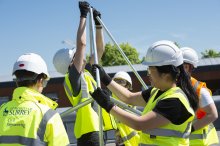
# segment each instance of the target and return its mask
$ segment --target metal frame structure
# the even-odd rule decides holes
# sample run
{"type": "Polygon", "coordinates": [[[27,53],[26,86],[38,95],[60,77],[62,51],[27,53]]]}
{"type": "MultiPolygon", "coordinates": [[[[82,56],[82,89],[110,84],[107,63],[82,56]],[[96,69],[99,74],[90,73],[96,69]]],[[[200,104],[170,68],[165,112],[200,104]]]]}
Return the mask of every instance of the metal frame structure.
{"type": "MultiPolygon", "coordinates": [[[[96,18],[100,23],[106,32],[117,47],[119,51],[126,61],[138,79],[144,88],[145,89],[149,88],[147,86],[142,79],[133,66],[116,41],[100,18],[97,16],[96,18]]],[[[95,64],[98,64],[98,58],[97,51],[94,28],[93,15],[93,10],[91,6],[90,9],[89,25],[90,39],[90,51],[91,55],[92,53],[94,54],[95,64]]],[[[110,97],[111,101],[121,108],[129,112],[131,112],[137,115],[141,115],[141,112],[138,110],[134,109],[130,107],[126,104],[112,97],[110,97]]],[[[64,117],[75,111],[80,108],[87,105],[94,101],[91,97],[85,101],[67,110],[60,114],[62,118],[63,117],[64,117]]],[[[103,127],[102,110],[100,106],[99,107],[98,113],[99,117],[99,136],[100,146],[104,146],[103,139],[103,127]]],[[[97,87],[101,87],[99,70],[97,68],[96,73],[96,77],[97,87]]]]}
{"type": "Polygon", "coordinates": [[[127,62],[129,66],[132,70],[140,82],[144,88],[144,89],[148,89],[147,85],[146,85],[140,76],[132,65],[131,63],[123,51],[115,40],[114,38],[108,30],[107,28],[100,18],[97,16],[96,18],[100,23],[106,32],[117,47],[117,48],[121,54],[124,58],[126,62],[127,62]]]}

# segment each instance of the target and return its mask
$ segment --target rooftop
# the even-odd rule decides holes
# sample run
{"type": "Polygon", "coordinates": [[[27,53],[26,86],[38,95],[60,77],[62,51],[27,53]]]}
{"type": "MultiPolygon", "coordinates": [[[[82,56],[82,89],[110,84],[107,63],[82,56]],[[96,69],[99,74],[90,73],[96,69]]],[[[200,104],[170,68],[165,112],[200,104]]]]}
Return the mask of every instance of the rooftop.
{"type": "MultiPolygon", "coordinates": [[[[218,58],[208,58],[200,59],[198,65],[198,67],[211,66],[216,65],[220,65],[220,57],[218,58]]],[[[117,71],[122,70],[126,72],[132,72],[132,68],[128,65],[121,65],[119,66],[112,66],[104,67],[105,71],[110,74],[112,73],[116,73],[117,71]]],[[[9,82],[13,80],[12,76],[10,75],[3,75],[1,76],[0,77],[0,82],[6,82],[10,81],[9,82]]],[[[135,70],[138,71],[142,71],[146,70],[146,66],[141,64],[136,64],[132,65],[135,70]]],[[[49,73],[52,79],[53,78],[63,77],[63,75],[55,71],[50,71],[49,73]]]]}

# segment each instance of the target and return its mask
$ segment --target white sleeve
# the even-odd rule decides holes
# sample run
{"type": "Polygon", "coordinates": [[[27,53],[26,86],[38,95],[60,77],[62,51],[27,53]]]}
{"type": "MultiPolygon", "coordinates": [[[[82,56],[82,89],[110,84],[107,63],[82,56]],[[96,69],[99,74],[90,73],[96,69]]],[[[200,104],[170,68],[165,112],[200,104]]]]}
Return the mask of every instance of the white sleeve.
{"type": "Polygon", "coordinates": [[[199,107],[204,107],[212,103],[214,103],[214,101],[209,91],[205,88],[201,88],[200,92],[201,98],[200,96],[199,107]]]}

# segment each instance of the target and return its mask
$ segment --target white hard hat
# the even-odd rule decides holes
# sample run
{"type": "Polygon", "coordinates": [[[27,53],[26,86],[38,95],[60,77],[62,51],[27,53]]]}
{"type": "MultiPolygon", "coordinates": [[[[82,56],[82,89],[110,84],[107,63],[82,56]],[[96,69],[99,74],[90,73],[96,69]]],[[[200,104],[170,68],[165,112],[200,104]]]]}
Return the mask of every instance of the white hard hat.
{"type": "Polygon", "coordinates": [[[181,49],[183,56],[183,61],[186,63],[192,64],[194,67],[195,68],[196,68],[199,61],[198,55],[197,54],[195,50],[191,48],[187,47],[182,47],[181,49]]]}
{"type": "Polygon", "coordinates": [[[50,77],[48,72],[46,63],[45,62],[42,58],[42,57],[37,54],[33,53],[27,53],[22,55],[21,55],[14,64],[12,75],[13,73],[14,75],[15,71],[20,70],[25,70],[33,72],[37,74],[39,74],[44,73],[47,77],[48,80],[50,77]]]}
{"type": "Polygon", "coordinates": [[[70,64],[75,53],[75,49],[72,49],[64,48],[59,50],[55,53],[55,54],[53,58],[53,62],[55,69],[56,67],[57,72],[61,73],[62,74],[66,74],[68,72],[68,68],[70,64]]]}
{"type": "Polygon", "coordinates": [[[176,66],[176,67],[182,64],[183,64],[183,58],[181,50],[174,44],[175,43],[170,41],[164,40],[160,41],[158,41],[152,44],[149,48],[146,55],[145,60],[143,63],[144,65],[153,66],[157,66],[172,65],[176,66]]]}
{"type": "Polygon", "coordinates": [[[123,79],[129,82],[132,87],[132,81],[130,76],[127,72],[121,71],[117,72],[114,76],[113,79],[117,78],[118,79],[123,79]]]}

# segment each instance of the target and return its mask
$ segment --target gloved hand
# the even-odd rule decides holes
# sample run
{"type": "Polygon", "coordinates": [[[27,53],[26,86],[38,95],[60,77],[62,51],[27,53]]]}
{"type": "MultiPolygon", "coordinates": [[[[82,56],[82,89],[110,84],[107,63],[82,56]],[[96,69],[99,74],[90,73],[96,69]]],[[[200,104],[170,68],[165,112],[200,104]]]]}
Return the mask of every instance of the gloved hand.
{"type": "Polygon", "coordinates": [[[93,9],[93,15],[95,23],[95,25],[101,25],[97,19],[96,18],[98,15],[101,20],[101,13],[94,8],[93,9]]]}
{"type": "Polygon", "coordinates": [[[98,68],[99,69],[100,79],[105,86],[108,86],[109,84],[112,80],[110,76],[104,71],[103,67],[102,67],[97,64],[93,64],[92,67],[92,74],[95,79],[96,75],[96,68],[98,68]]]}
{"type": "Polygon", "coordinates": [[[90,94],[95,101],[103,108],[109,113],[112,108],[114,105],[115,104],[111,101],[110,100],[110,96],[108,96],[108,93],[107,93],[99,87],[92,93],[90,91],[90,94]]]}
{"type": "Polygon", "coordinates": [[[84,1],[79,1],[80,17],[82,17],[86,18],[87,16],[87,14],[89,10],[89,6],[90,4],[88,2],[84,1]]]}

